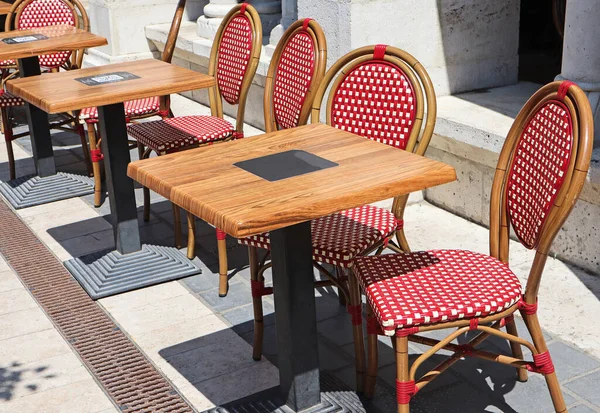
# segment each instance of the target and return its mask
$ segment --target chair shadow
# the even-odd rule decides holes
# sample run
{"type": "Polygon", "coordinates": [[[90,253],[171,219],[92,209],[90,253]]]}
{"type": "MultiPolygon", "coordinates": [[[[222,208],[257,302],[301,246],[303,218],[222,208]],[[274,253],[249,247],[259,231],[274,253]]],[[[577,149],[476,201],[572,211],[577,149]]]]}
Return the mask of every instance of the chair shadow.
{"type": "Polygon", "coordinates": [[[37,382],[41,379],[51,379],[57,377],[56,375],[47,373],[48,366],[39,366],[31,368],[25,368],[21,362],[14,361],[4,366],[0,365],[0,401],[4,401],[7,402],[13,399],[18,387],[19,387],[21,382],[27,382],[23,383],[24,391],[33,392],[39,389],[39,385],[37,382]],[[26,377],[31,375],[34,375],[34,378],[26,377]]]}

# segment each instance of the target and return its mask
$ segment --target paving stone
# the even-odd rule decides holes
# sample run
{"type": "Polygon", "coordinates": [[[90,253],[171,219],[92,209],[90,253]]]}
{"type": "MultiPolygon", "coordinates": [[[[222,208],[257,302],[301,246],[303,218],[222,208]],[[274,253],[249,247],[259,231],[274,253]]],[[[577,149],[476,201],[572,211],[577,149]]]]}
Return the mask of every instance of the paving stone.
{"type": "Polygon", "coordinates": [[[325,337],[336,345],[341,346],[354,342],[352,325],[349,320],[345,315],[335,317],[332,317],[318,323],[317,326],[319,334],[325,337]]]}
{"type": "Polygon", "coordinates": [[[561,381],[567,380],[571,378],[585,373],[600,367],[600,362],[594,358],[581,351],[580,351],[561,342],[554,342],[548,345],[548,348],[553,360],[558,378],[561,381]]]}
{"type": "Polygon", "coordinates": [[[229,290],[226,297],[219,297],[218,289],[209,290],[199,293],[200,297],[202,297],[212,309],[219,312],[223,312],[238,307],[244,306],[248,304],[251,304],[252,300],[249,288],[245,284],[240,282],[234,283],[229,282],[229,290]]]}
{"type": "Polygon", "coordinates": [[[0,315],[0,324],[3,328],[0,328],[0,340],[1,340],[53,328],[53,326],[44,313],[38,308],[31,308],[29,309],[2,315],[0,315]]]}
{"type": "Polygon", "coordinates": [[[57,241],[61,241],[108,230],[112,230],[112,226],[107,221],[100,217],[89,219],[82,222],[80,221],[54,227],[48,229],[48,233],[57,241]]]}
{"type": "Polygon", "coordinates": [[[587,406],[582,404],[581,404],[579,405],[578,405],[569,409],[569,413],[596,413],[600,410],[594,410],[587,406]]]}
{"type": "Polygon", "coordinates": [[[110,310],[124,311],[145,305],[152,304],[156,302],[184,295],[189,295],[189,292],[181,285],[176,281],[169,282],[132,291],[101,299],[98,301],[105,309],[110,310]]]}
{"type": "Polygon", "coordinates": [[[28,334],[21,335],[0,341],[0,358],[2,364],[9,364],[17,362],[23,364],[53,357],[62,354],[71,352],[71,349],[55,328],[49,328],[48,329],[28,334]]]}
{"type": "Polygon", "coordinates": [[[322,371],[326,370],[329,371],[337,370],[349,366],[354,367],[354,353],[350,356],[344,352],[339,351],[339,348],[331,346],[321,341],[318,346],[319,354],[319,366],[322,371]]]}
{"type": "Polygon", "coordinates": [[[28,291],[23,288],[18,288],[20,289],[15,289],[2,293],[2,298],[0,301],[0,314],[8,314],[32,308],[37,308],[38,306],[34,299],[33,299],[28,291]]]}
{"type": "MultiPolygon", "coordinates": [[[[253,331],[254,327],[254,321],[253,304],[249,304],[222,313],[223,317],[227,319],[231,324],[234,331],[240,335],[249,331],[253,331]]],[[[263,325],[269,325],[275,323],[274,308],[270,303],[265,301],[263,304],[263,325]]]]}
{"type": "Polygon", "coordinates": [[[600,371],[597,371],[585,376],[575,379],[564,386],[578,395],[587,401],[600,408],[600,371]]]}
{"type": "MultiPolygon", "coordinates": [[[[82,364],[74,353],[68,352],[48,358],[35,361],[28,363],[13,362],[2,367],[2,389],[0,392],[0,399],[6,399],[10,400],[28,396],[34,393],[46,391],[55,388],[68,385],[90,378],[90,374],[82,364]]],[[[14,355],[17,359],[19,355],[14,355]]]]}
{"type": "Polygon", "coordinates": [[[12,271],[8,270],[9,271],[0,271],[0,293],[4,293],[10,291],[23,288],[23,286],[19,279],[12,271]]]}
{"type": "Polygon", "coordinates": [[[0,403],[0,413],[38,413],[42,412],[63,413],[83,412],[90,413],[96,413],[107,410],[114,409],[114,406],[91,377],[70,385],[59,387],[46,391],[33,394],[29,396],[20,398],[13,401],[9,404],[4,404],[0,403]]]}
{"type": "MultiPolygon", "coordinates": [[[[494,391],[490,396],[501,399],[503,397],[506,403],[512,408],[518,412],[537,413],[547,413],[553,411],[553,406],[546,382],[540,375],[530,375],[529,380],[524,383],[514,381],[500,384],[494,387],[494,391]]],[[[566,405],[574,404],[577,401],[567,393],[563,392],[566,405]]],[[[485,396],[485,392],[480,394],[485,396]]]]}

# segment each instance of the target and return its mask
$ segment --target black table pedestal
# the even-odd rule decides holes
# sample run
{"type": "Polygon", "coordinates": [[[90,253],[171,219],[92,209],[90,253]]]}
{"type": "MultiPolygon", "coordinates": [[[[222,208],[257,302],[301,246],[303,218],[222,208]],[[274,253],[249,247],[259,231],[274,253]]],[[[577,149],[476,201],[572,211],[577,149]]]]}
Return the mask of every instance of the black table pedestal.
{"type": "Polygon", "coordinates": [[[102,140],[102,151],[104,155],[104,161],[116,250],[95,253],[64,262],[67,268],[92,298],[97,299],[201,273],[200,268],[174,247],[141,245],[133,180],[127,176],[127,169],[130,159],[125,113],[123,102],[99,107],[99,129],[102,140]]]}

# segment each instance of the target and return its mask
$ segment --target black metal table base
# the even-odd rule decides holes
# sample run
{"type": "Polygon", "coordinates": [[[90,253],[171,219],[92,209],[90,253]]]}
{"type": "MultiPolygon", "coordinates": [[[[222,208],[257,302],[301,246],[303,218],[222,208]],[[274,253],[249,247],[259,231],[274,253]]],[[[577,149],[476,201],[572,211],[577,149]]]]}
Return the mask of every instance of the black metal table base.
{"type": "Polygon", "coordinates": [[[143,245],[140,251],[123,255],[116,251],[104,251],[94,253],[67,261],[63,263],[92,299],[98,299],[189,276],[200,273],[201,269],[176,248],[163,246],[143,245]]]}
{"type": "MultiPolygon", "coordinates": [[[[302,413],[365,413],[366,411],[361,401],[356,393],[352,391],[340,381],[327,373],[321,373],[321,403],[314,407],[302,411],[302,413]]],[[[294,413],[294,411],[285,405],[285,400],[281,395],[281,391],[279,387],[270,389],[204,412],[205,413],[294,413]]]]}
{"type": "Polygon", "coordinates": [[[16,209],[20,209],[48,203],[60,200],[91,194],[94,192],[94,183],[93,178],[62,172],[56,174],[44,177],[33,175],[24,176],[8,182],[0,182],[0,192],[9,202],[16,209]]]}

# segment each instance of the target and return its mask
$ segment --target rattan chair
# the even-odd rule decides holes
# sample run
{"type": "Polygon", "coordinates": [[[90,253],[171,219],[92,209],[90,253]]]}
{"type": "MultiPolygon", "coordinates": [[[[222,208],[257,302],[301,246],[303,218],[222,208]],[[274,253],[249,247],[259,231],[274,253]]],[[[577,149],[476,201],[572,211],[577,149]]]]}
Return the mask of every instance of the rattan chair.
{"type": "MultiPolygon", "coordinates": [[[[243,3],[234,7],[224,18],[216,34],[211,53],[208,74],[216,78],[217,86],[209,89],[211,116],[191,116],[177,117],[132,125],[128,129],[129,135],[137,140],[142,158],[148,158],[152,152],[161,155],[185,149],[243,138],[243,130],[246,99],[259,62],[262,45],[262,26],[256,10],[249,4],[243,3]],[[232,105],[237,105],[236,126],[223,119],[223,100],[232,105]]],[[[176,246],[181,247],[180,208],[173,205],[176,246]]],[[[226,261],[225,233],[218,229],[216,231],[220,258],[226,261]]],[[[144,188],[144,219],[149,220],[150,202],[149,189],[144,188]]],[[[220,291],[221,295],[226,295],[226,291],[220,291]]]]}
{"type": "MultiPolygon", "coordinates": [[[[14,3],[7,15],[5,30],[24,30],[55,25],[69,25],[89,31],[89,21],[86,11],[78,0],[21,0],[14,3]]],[[[0,70],[2,74],[2,87],[0,91],[0,111],[3,131],[6,143],[10,173],[10,179],[15,179],[16,171],[12,143],[16,139],[29,135],[29,131],[17,134],[13,134],[13,122],[8,109],[15,107],[22,106],[26,103],[20,98],[12,95],[4,90],[4,82],[18,75],[16,63],[13,59],[0,62],[0,70]]],[[[40,65],[44,71],[72,70],[81,67],[84,50],[73,50],[39,56],[40,65]]],[[[77,132],[80,137],[88,173],[92,175],[92,167],[84,130],[77,122],[77,113],[65,113],[59,115],[59,120],[50,123],[50,128],[77,132]],[[72,124],[72,129],[65,126],[72,124]]]]}
{"type": "MultiPolygon", "coordinates": [[[[86,124],[89,138],[91,156],[94,172],[95,181],[94,186],[94,203],[96,207],[100,207],[102,195],[101,190],[102,183],[100,161],[104,158],[101,149],[101,139],[96,128],[98,121],[98,107],[93,107],[84,109],[80,113],[79,120],[81,124],[86,124]]],[[[137,120],[155,116],[159,116],[164,119],[169,117],[173,117],[170,107],[170,96],[167,95],[129,101],[124,102],[126,121],[129,123],[137,120]]],[[[182,18],[187,0],[179,0],[172,22],[165,46],[161,56],[161,60],[168,63],[171,63],[181,24],[182,18]]]]}
{"type": "MultiPolygon", "coordinates": [[[[312,102],[325,73],[327,58],[327,51],[326,40],[322,29],[316,21],[309,18],[294,22],[286,31],[278,43],[271,60],[265,83],[264,108],[265,130],[269,132],[290,128],[306,124],[310,115],[312,102]]],[[[219,254],[219,292],[221,296],[226,295],[228,288],[228,263],[226,249],[226,234],[218,230],[219,254]]],[[[192,259],[195,254],[195,217],[188,212],[188,258],[192,259]]],[[[262,309],[259,317],[262,321],[262,309]]]]}
{"type": "Polygon", "coordinates": [[[556,412],[567,412],[553,364],[537,316],[538,291],[543,270],[552,242],[571,211],[585,182],[593,145],[593,119],[590,105],[583,91],[571,82],[554,82],[543,87],[530,98],[515,120],[500,155],[492,188],[490,204],[490,255],[461,250],[437,250],[411,253],[361,257],[355,260],[353,271],[367,298],[368,314],[367,324],[369,353],[365,395],[372,396],[377,372],[377,333],[392,336],[397,361],[397,390],[398,412],[408,413],[410,400],[417,392],[461,358],[471,356],[516,367],[519,381],[527,380],[527,371],[543,374],[547,382],[556,412]],[[524,292],[518,278],[508,267],[510,226],[522,244],[536,253],[524,292]],[[507,356],[475,348],[491,335],[510,341],[513,356],[507,356]],[[416,381],[416,369],[430,357],[442,349],[454,352],[446,360],[416,381]],[[513,316],[520,311],[534,343],[518,337],[513,316]],[[408,341],[433,347],[408,365],[408,341]],[[416,333],[450,328],[448,336],[440,341],[416,335],[416,333]],[[478,334],[466,344],[457,345],[451,342],[465,333],[476,330],[478,334]],[[523,361],[522,345],[532,352],[532,361],[523,361]]]}
{"type": "MultiPolygon", "coordinates": [[[[327,123],[331,125],[404,150],[409,150],[421,155],[425,152],[433,131],[436,115],[436,104],[434,90],[427,72],[415,58],[400,49],[383,45],[362,47],[341,58],[327,73],[316,94],[312,112],[312,122],[319,122],[322,101],[326,91],[330,89],[326,111],[327,123]]],[[[348,302],[348,310],[352,316],[356,349],[358,388],[362,388],[362,378],[364,374],[364,349],[358,285],[346,284],[348,270],[357,256],[382,249],[387,246],[400,250],[391,239],[395,233],[399,235],[401,245],[408,251],[408,247],[402,231],[402,219],[407,197],[395,199],[393,212],[370,205],[345,211],[312,221],[313,255],[315,266],[326,279],[315,283],[316,287],[337,285],[342,303],[348,302]],[[336,269],[335,274],[328,272],[320,263],[332,264],[336,269]]],[[[254,359],[259,359],[262,351],[262,296],[272,292],[264,286],[263,272],[269,266],[256,263],[256,248],[269,249],[269,234],[260,234],[239,241],[251,247],[250,256],[255,313],[254,359]]]]}

